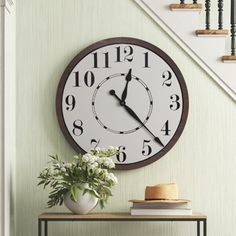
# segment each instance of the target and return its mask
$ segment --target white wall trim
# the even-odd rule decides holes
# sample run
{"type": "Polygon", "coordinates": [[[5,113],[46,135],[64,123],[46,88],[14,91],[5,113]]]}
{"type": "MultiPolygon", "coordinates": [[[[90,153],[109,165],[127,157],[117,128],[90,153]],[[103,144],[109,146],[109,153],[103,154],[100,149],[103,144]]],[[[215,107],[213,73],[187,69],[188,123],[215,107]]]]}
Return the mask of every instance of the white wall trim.
{"type": "Polygon", "coordinates": [[[0,97],[1,121],[0,129],[1,135],[1,142],[0,146],[1,156],[1,173],[1,182],[0,186],[1,194],[0,198],[1,202],[0,230],[1,236],[9,236],[14,234],[14,215],[12,215],[14,198],[13,194],[14,190],[14,171],[15,149],[16,130],[15,117],[15,100],[16,83],[15,76],[15,8],[13,0],[1,0],[1,40],[0,50],[1,56],[1,82],[0,87],[1,93],[0,97]]]}
{"type": "MultiPolygon", "coordinates": [[[[0,53],[1,51],[0,68],[1,68],[0,73],[1,78],[0,83],[1,81],[0,88],[0,102],[1,114],[0,121],[1,119],[0,127],[1,137],[4,137],[4,133],[3,129],[4,125],[4,100],[3,102],[4,94],[4,79],[3,81],[4,75],[4,69],[3,71],[4,65],[4,61],[3,59],[4,55],[3,51],[4,47],[4,39],[3,35],[4,31],[4,9],[1,1],[0,17],[1,25],[0,24],[1,29],[0,34],[1,34],[1,38],[0,53]]],[[[0,156],[1,160],[0,158],[1,163],[0,164],[0,175],[1,173],[0,180],[1,180],[0,185],[0,210],[1,208],[0,214],[1,212],[0,219],[0,236],[4,236],[4,207],[3,209],[4,203],[4,140],[5,139],[1,138],[0,149],[1,153],[0,156]]]]}
{"type": "Polygon", "coordinates": [[[227,93],[236,101],[236,94],[220,77],[210,68],[208,66],[205,62],[201,60],[197,54],[187,45],[186,44],[173,30],[153,11],[147,6],[143,0],[132,0],[135,2],[155,21],[175,42],[183,48],[184,51],[194,60],[208,73],[219,86],[223,88],[223,90],[227,93]]]}

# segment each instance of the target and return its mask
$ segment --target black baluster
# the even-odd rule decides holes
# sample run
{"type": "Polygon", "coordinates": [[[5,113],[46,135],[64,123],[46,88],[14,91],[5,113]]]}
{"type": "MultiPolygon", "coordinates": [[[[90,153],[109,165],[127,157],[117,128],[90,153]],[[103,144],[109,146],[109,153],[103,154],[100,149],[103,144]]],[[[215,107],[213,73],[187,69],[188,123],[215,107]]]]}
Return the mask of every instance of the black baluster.
{"type": "Polygon", "coordinates": [[[180,0],[180,4],[185,4],[185,0],[180,0]]]}
{"type": "Polygon", "coordinates": [[[236,42],[235,44],[236,38],[236,24],[232,24],[231,27],[231,54],[232,56],[236,56],[236,42]]]}
{"type": "Polygon", "coordinates": [[[197,4],[197,0],[193,0],[193,4],[197,4]]]}
{"type": "Polygon", "coordinates": [[[231,54],[232,56],[236,56],[236,47],[235,49],[236,45],[235,41],[236,39],[236,0],[231,0],[231,54]]]}
{"type": "Polygon", "coordinates": [[[218,0],[218,13],[219,11],[218,20],[218,28],[219,30],[223,29],[223,0],[218,0]]]}
{"type": "Polygon", "coordinates": [[[206,10],[205,8],[206,14],[206,30],[209,30],[210,28],[210,9],[211,5],[210,0],[206,0],[205,5],[206,10]]]}

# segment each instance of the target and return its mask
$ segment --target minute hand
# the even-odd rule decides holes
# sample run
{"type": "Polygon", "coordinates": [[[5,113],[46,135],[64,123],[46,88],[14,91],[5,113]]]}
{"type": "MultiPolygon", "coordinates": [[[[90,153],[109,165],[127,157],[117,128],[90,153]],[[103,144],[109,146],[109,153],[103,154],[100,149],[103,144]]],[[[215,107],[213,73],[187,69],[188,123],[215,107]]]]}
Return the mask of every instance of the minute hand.
{"type": "MultiPolygon", "coordinates": [[[[163,143],[161,142],[159,138],[154,135],[145,125],[133,110],[128,106],[124,103],[122,105],[129,114],[144,127],[154,138],[154,140],[162,146],[164,147],[163,143]]],[[[116,95],[114,90],[112,90],[111,89],[110,94],[116,97],[118,101],[119,99],[120,103],[121,105],[121,99],[116,95]]]]}
{"type": "Polygon", "coordinates": [[[142,124],[143,127],[153,136],[155,141],[159,143],[160,145],[164,147],[163,143],[161,142],[159,138],[154,135],[140,119],[137,115],[131,108],[126,105],[124,105],[125,110],[136,120],[141,124],[142,124]]]}

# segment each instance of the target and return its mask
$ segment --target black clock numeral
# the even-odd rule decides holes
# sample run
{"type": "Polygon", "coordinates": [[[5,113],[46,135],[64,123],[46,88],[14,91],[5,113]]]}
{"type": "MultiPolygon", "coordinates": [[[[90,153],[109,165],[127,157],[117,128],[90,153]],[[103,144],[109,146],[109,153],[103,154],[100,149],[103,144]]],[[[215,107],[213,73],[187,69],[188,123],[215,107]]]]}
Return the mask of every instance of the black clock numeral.
{"type": "Polygon", "coordinates": [[[127,157],[126,153],[124,152],[126,148],[123,146],[119,146],[119,152],[116,156],[116,157],[119,163],[120,162],[125,162],[126,161],[126,157],[127,157]]]}
{"type": "Polygon", "coordinates": [[[169,71],[164,71],[162,75],[163,76],[161,77],[165,79],[162,85],[163,86],[165,86],[170,87],[172,84],[171,77],[172,79],[172,73],[169,71]]]}
{"type": "Polygon", "coordinates": [[[94,72],[88,71],[85,73],[84,80],[84,82],[87,87],[92,87],[93,86],[95,81],[95,77],[93,73],[94,72]]]}
{"type": "Polygon", "coordinates": [[[81,87],[79,81],[80,83],[79,75],[79,71],[75,71],[77,72],[74,72],[75,76],[75,83],[74,87],[81,87]]]}
{"type": "Polygon", "coordinates": [[[124,61],[128,61],[129,62],[133,61],[133,55],[132,57],[133,53],[133,48],[130,46],[126,46],[124,49],[124,53],[126,54],[124,60],[124,61]]]}
{"type": "MultiPolygon", "coordinates": [[[[94,85],[95,81],[95,77],[92,71],[87,71],[84,76],[84,81],[83,81],[86,86],[88,87],[92,87],[94,85]]],[[[75,83],[74,87],[81,87],[80,79],[80,75],[78,70],[77,72],[73,72],[75,73],[75,83]]]]}
{"type": "Polygon", "coordinates": [[[143,148],[142,152],[143,156],[148,156],[152,153],[152,149],[150,145],[147,144],[151,142],[151,140],[144,140],[143,143],[143,148]]]}
{"type": "Polygon", "coordinates": [[[169,136],[171,131],[169,128],[169,120],[167,120],[165,124],[162,128],[161,131],[165,133],[164,134],[165,136],[169,136]]]}
{"type": "Polygon", "coordinates": [[[65,100],[66,104],[67,105],[66,110],[71,111],[75,108],[76,101],[74,96],[72,95],[68,95],[65,100]]]}
{"type": "Polygon", "coordinates": [[[174,94],[170,96],[171,101],[172,99],[172,104],[170,104],[170,109],[174,111],[178,110],[180,107],[180,97],[176,94],[174,94]]]}
{"type": "Polygon", "coordinates": [[[99,68],[98,65],[98,56],[97,52],[92,54],[94,55],[94,64],[93,68],[99,68]]]}
{"type": "Polygon", "coordinates": [[[109,53],[107,52],[108,53],[104,53],[105,59],[105,64],[104,68],[110,68],[109,63],[109,53]]]}
{"type": "Polygon", "coordinates": [[[149,65],[149,53],[147,52],[145,53],[144,54],[144,68],[150,68],[149,65]]]}
{"type": "MultiPolygon", "coordinates": [[[[104,55],[104,64],[103,68],[110,68],[109,63],[109,53],[107,52],[102,54],[104,55]]],[[[94,58],[94,63],[93,68],[101,68],[97,65],[99,64],[98,61],[98,53],[96,52],[97,53],[92,53],[94,57],[93,60],[94,58]]]]}
{"type": "Polygon", "coordinates": [[[75,136],[81,136],[83,133],[83,129],[82,125],[83,127],[83,122],[82,121],[78,119],[79,120],[75,120],[73,124],[73,131],[72,131],[75,136]]]}
{"type": "Polygon", "coordinates": [[[95,150],[96,146],[97,148],[100,142],[100,138],[99,140],[93,139],[92,139],[90,143],[90,144],[95,150]]]}
{"type": "Polygon", "coordinates": [[[116,47],[117,55],[116,62],[123,62],[127,61],[129,62],[133,61],[133,48],[130,46],[128,46],[124,47],[124,52],[123,50],[124,55],[122,59],[121,58],[121,47],[119,46],[120,47],[116,47]]]}
{"type": "Polygon", "coordinates": [[[117,53],[117,58],[116,62],[121,62],[121,47],[119,46],[120,47],[116,47],[117,53]]]}

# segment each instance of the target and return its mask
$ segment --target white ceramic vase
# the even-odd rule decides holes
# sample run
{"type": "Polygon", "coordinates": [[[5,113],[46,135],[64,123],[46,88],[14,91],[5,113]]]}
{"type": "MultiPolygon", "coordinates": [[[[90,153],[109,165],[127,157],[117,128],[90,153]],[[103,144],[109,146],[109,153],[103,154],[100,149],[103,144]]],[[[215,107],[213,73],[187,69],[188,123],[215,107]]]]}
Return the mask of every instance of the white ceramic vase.
{"type": "Polygon", "coordinates": [[[77,200],[75,203],[73,200],[72,201],[70,196],[71,196],[70,192],[67,192],[64,196],[64,203],[67,208],[75,214],[86,214],[90,212],[93,208],[95,208],[98,202],[98,198],[95,197],[88,193],[85,193],[83,196],[83,192],[82,190],[78,190],[78,195],[77,200]]]}

